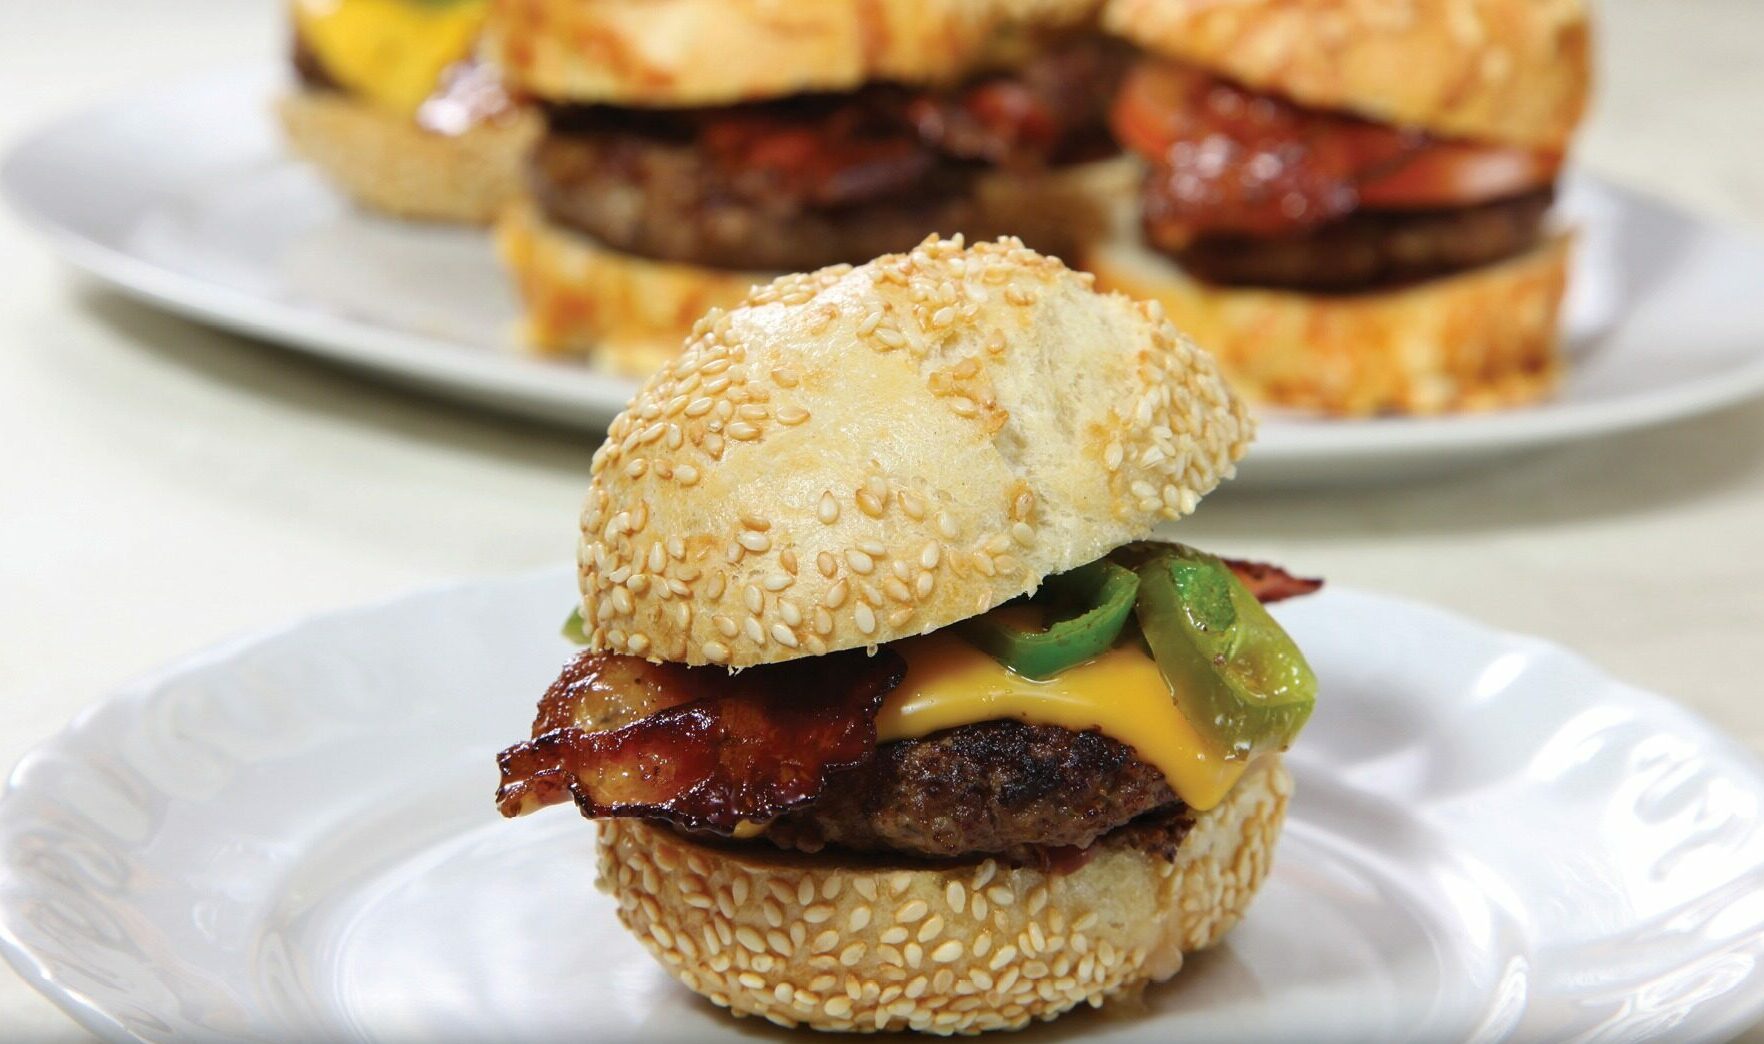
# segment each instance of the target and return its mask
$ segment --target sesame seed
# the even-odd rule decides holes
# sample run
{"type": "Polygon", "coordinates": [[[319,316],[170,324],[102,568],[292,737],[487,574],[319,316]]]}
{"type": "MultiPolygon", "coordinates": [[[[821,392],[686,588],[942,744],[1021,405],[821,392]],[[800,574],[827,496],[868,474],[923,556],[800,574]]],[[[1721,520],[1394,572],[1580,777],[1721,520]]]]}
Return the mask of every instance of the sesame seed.
{"type": "Polygon", "coordinates": [[[791,627],[795,627],[801,624],[803,620],[803,615],[795,603],[785,599],[781,599],[777,606],[779,614],[784,623],[791,627]]]}
{"type": "Polygon", "coordinates": [[[870,923],[872,916],[871,908],[866,905],[853,908],[848,918],[848,930],[854,932],[860,931],[870,923]]]}
{"type": "Polygon", "coordinates": [[[944,921],[942,917],[934,914],[923,922],[916,936],[917,940],[922,943],[928,942],[942,933],[944,926],[944,921]]]}
{"type": "Polygon", "coordinates": [[[941,558],[941,545],[934,541],[930,541],[923,546],[920,552],[918,560],[921,567],[927,570],[936,568],[941,558]]]}
{"type": "Polygon", "coordinates": [[[736,421],[728,426],[727,431],[728,437],[741,441],[751,441],[757,439],[761,433],[761,429],[754,425],[745,421],[736,421]]]}
{"type": "Polygon", "coordinates": [[[744,604],[751,613],[759,614],[763,609],[764,603],[764,597],[759,587],[753,584],[749,584],[744,589],[743,594],[744,604]]]}
{"type": "Polygon", "coordinates": [[[939,531],[945,539],[954,540],[959,534],[959,529],[953,516],[948,512],[940,512],[937,521],[939,531]]]}
{"type": "Polygon", "coordinates": [[[875,563],[871,555],[861,550],[854,548],[845,552],[846,562],[853,571],[861,575],[869,575],[874,569],[875,563]]]}
{"type": "Polygon", "coordinates": [[[766,637],[759,618],[749,616],[743,622],[743,630],[746,636],[754,643],[760,645],[766,644],[766,637]]]}
{"type": "Polygon", "coordinates": [[[854,620],[860,632],[867,635],[874,633],[876,626],[876,620],[874,614],[868,606],[860,603],[854,611],[854,620]]]}
{"type": "Polygon", "coordinates": [[[792,631],[782,623],[774,623],[770,630],[771,636],[780,644],[788,648],[795,648],[799,645],[797,639],[792,631]]]}
{"type": "Polygon", "coordinates": [[[787,426],[796,426],[809,419],[810,413],[805,409],[794,406],[780,408],[777,412],[776,418],[779,422],[787,426]]]}
{"type": "Polygon", "coordinates": [[[946,885],[946,901],[950,908],[958,913],[963,912],[966,904],[966,891],[960,882],[952,881],[946,885]]]}
{"type": "Polygon", "coordinates": [[[896,920],[901,923],[911,923],[917,921],[926,915],[929,908],[927,902],[916,899],[910,901],[902,906],[897,913],[896,920]]]}
{"type": "Polygon", "coordinates": [[[823,597],[823,604],[829,609],[837,609],[846,601],[849,591],[848,582],[842,579],[832,584],[826,591],[823,597]]]}
{"type": "Polygon", "coordinates": [[[736,540],[744,549],[757,553],[763,553],[771,548],[771,539],[764,534],[747,529],[737,536],[736,540]]]}
{"type": "Polygon", "coordinates": [[[794,579],[788,574],[780,571],[770,573],[763,579],[762,584],[766,591],[773,592],[784,590],[794,583],[794,579]]]}
{"type": "Polygon", "coordinates": [[[822,523],[830,525],[836,522],[839,516],[839,507],[837,502],[830,491],[824,491],[819,502],[817,510],[817,516],[822,523]]]}

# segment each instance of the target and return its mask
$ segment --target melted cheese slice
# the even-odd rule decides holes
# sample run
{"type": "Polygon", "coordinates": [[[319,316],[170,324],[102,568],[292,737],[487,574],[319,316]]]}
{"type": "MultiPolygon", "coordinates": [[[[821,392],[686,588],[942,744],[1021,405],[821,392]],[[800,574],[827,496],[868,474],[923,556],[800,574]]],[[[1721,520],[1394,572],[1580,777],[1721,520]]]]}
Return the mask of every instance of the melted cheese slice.
{"type": "Polygon", "coordinates": [[[990,720],[1008,719],[1081,731],[1093,729],[1133,748],[1137,757],[1162,771],[1177,795],[1192,808],[1203,811],[1218,805],[1247,768],[1245,761],[1229,761],[1215,753],[1179,710],[1156,664],[1137,647],[1123,645],[1041,683],[1014,674],[980,650],[949,634],[935,634],[895,644],[909,664],[904,681],[886,698],[877,720],[879,742],[919,738],[937,731],[990,720]]]}
{"type": "Polygon", "coordinates": [[[437,88],[444,69],[471,54],[485,22],[488,0],[295,0],[294,15],[297,32],[331,77],[348,90],[392,111],[412,115],[437,88]]]}

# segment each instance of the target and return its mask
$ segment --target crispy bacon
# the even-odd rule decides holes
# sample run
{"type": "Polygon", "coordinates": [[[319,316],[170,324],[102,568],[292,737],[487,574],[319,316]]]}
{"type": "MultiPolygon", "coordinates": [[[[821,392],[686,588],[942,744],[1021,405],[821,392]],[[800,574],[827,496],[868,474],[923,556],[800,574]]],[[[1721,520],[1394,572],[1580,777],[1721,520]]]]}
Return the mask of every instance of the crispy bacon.
{"type": "Polygon", "coordinates": [[[1267,563],[1228,558],[1222,560],[1233,573],[1258,600],[1264,603],[1270,603],[1317,592],[1324,584],[1322,579],[1296,577],[1281,567],[1267,563]]]}
{"type": "Polygon", "coordinates": [[[499,759],[503,779],[496,798],[501,812],[511,818],[572,797],[588,817],[632,816],[666,820],[687,828],[730,834],[745,821],[762,822],[817,798],[829,774],[857,766],[873,756],[876,746],[875,720],[884,696],[905,677],[905,660],[885,647],[872,656],[853,650],[728,673],[720,669],[648,663],[630,657],[585,653],[570,664],[542,701],[533,739],[504,751],[499,759]]]}

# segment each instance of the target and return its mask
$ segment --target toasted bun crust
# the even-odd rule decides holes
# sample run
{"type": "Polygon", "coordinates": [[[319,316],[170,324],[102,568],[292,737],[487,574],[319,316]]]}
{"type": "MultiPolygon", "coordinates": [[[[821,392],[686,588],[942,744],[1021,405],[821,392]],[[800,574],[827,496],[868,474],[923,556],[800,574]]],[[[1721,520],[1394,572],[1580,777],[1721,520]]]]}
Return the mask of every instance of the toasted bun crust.
{"type": "Polygon", "coordinates": [[[1558,374],[1558,315],[1568,276],[1571,240],[1561,235],[1510,261],[1390,291],[1345,295],[1313,295],[1295,291],[1228,288],[1199,283],[1131,235],[1093,246],[1084,256],[1082,266],[1096,274],[1099,286],[1161,302],[1172,320],[1210,349],[1237,391],[1253,401],[1341,415],[1428,414],[1509,406],[1536,400],[1551,392],[1558,374]]]}
{"type": "MultiPolygon", "coordinates": [[[[647,259],[609,248],[589,236],[550,224],[529,202],[508,207],[496,226],[500,254],[514,277],[524,305],[524,341],[542,354],[584,358],[617,372],[645,378],[678,353],[697,319],[713,307],[732,308],[755,286],[771,282],[780,272],[735,271],[647,259]]],[[[1125,156],[1038,174],[996,172],[981,178],[976,185],[983,235],[1015,234],[1045,253],[1069,256],[1112,224],[1121,200],[1131,199],[1141,173],[1137,161],[1125,156]]]]}
{"type": "Polygon", "coordinates": [[[296,89],[279,99],[277,110],[286,134],[296,151],[362,205],[406,218],[485,224],[517,190],[522,159],[539,132],[539,120],[532,113],[519,113],[507,121],[478,126],[458,136],[430,133],[405,117],[335,91],[296,89]]]}
{"type": "Polygon", "coordinates": [[[1152,52],[1203,67],[1252,88],[1281,95],[1310,107],[1349,111],[1389,123],[1422,128],[1439,135],[1562,150],[1584,112],[1590,82],[1589,27],[1581,0],[1297,0],[1110,0],[1103,15],[1106,27],[1152,52]]]}
{"type": "Polygon", "coordinates": [[[755,286],[771,282],[776,273],[730,271],[642,258],[605,247],[592,237],[550,224],[529,201],[521,200],[507,207],[496,223],[496,242],[500,256],[514,278],[524,308],[523,341],[540,354],[587,359],[604,368],[635,377],[648,376],[677,355],[697,319],[713,308],[727,308],[739,303],[755,286]]]}
{"type": "Polygon", "coordinates": [[[1252,424],[1209,358],[1167,323],[1156,306],[1093,292],[1090,279],[1009,239],[971,247],[932,238],[910,253],[778,279],[731,312],[712,312],[701,320],[683,354],[652,377],[612,425],[594,459],[579,556],[583,609],[592,647],[669,661],[747,666],[881,643],[946,626],[1037,587],[1044,576],[1075,567],[1192,510],[1200,497],[1229,475],[1251,438],[1252,424]]]}
{"type": "Polygon", "coordinates": [[[1239,920],[1267,874],[1292,784],[1277,756],[1255,763],[1220,805],[1198,818],[1173,859],[1107,842],[1086,866],[1063,875],[991,861],[936,868],[839,865],[827,859],[791,856],[756,846],[712,848],[639,820],[610,820],[599,825],[600,885],[618,899],[621,922],[686,986],[741,1015],[758,1015],[781,1025],[845,1031],[916,1030],[947,1034],[1018,1028],[1087,1003],[1096,1005],[1175,975],[1187,954],[1213,945],[1239,920]]]}
{"type": "Polygon", "coordinates": [[[952,80],[981,67],[1011,64],[1031,43],[1036,32],[1082,25],[1092,19],[1101,0],[817,0],[811,3],[782,3],[777,0],[494,0],[489,31],[491,52],[514,85],[547,100],[642,106],[714,105],[814,91],[844,91],[875,79],[914,83],[952,80]]]}

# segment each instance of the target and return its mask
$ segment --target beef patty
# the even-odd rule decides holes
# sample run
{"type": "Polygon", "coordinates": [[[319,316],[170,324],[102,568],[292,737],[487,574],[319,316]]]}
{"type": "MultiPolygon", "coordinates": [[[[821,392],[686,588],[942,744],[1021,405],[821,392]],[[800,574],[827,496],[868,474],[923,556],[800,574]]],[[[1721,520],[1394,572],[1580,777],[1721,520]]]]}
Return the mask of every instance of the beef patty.
{"type": "Polygon", "coordinates": [[[546,110],[549,130],[529,165],[533,195],[548,218],[622,251],[661,260],[723,268],[806,270],[910,249],[931,232],[985,238],[1014,230],[989,228],[972,197],[975,180],[989,170],[1036,171],[1103,158],[1115,152],[1105,122],[1108,93],[1119,74],[1118,46],[1082,36],[1053,47],[1016,69],[938,90],[877,82],[849,92],[806,94],[711,108],[639,109],[600,105],[555,105],[546,110]]]}
{"type": "Polygon", "coordinates": [[[1161,235],[1159,193],[1155,178],[1148,181],[1144,202],[1147,237],[1197,278],[1218,284],[1289,288],[1321,292],[1350,292],[1399,284],[1469,269],[1519,255],[1537,243],[1543,220],[1554,198],[1550,187],[1510,198],[1468,207],[1420,211],[1359,211],[1301,234],[1274,236],[1212,234],[1176,241],[1161,235]]]}
{"type": "MultiPolygon", "coordinates": [[[[883,744],[869,763],[829,779],[825,795],[811,807],[781,816],[767,828],[765,836],[781,847],[811,852],[830,846],[856,851],[894,851],[938,858],[997,853],[1018,862],[1045,862],[1047,849],[1086,847],[1103,835],[1154,812],[1172,813],[1184,808],[1160,771],[1136,758],[1131,748],[1094,731],[1075,732],[1056,726],[994,720],[956,728],[921,739],[883,744]]],[[[1159,816],[1158,837],[1173,847],[1169,824],[1187,817],[1159,816]]]]}
{"type": "Polygon", "coordinates": [[[804,191],[799,176],[808,168],[729,164],[695,143],[617,127],[604,127],[592,133],[552,133],[541,140],[530,162],[529,183],[535,200],[551,221],[587,234],[616,249],[654,259],[733,269],[806,270],[913,248],[929,231],[972,231],[975,209],[966,192],[973,176],[969,165],[949,163],[908,141],[877,142],[861,155],[848,154],[840,172],[822,178],[816,191],[804,191]]]}

